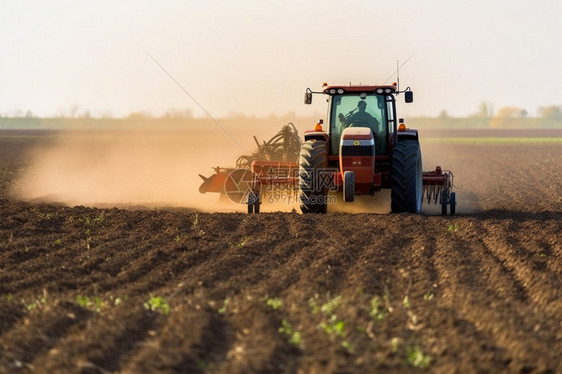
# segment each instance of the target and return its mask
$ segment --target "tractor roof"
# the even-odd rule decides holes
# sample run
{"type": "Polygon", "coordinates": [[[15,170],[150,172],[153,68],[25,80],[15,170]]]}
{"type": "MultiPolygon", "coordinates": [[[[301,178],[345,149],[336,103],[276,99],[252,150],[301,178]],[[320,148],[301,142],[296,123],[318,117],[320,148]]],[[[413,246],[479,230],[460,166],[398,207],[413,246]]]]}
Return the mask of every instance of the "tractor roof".
{"type": "Polygon", "coordinates": [[[361,92],[377,94],[384,94],[382,93],[390,94],[395,92],[397,88],[395,84],[391,85],[364,85],[330,86],[324,83],[323,87],[322,92],[329,95],[349,93],[361,93],[361,92]]]}
{"type": "Polygon", "coordinates": [[[361,86],[363,85],[355,86],[328,86],[325,82],[322,88],[322,92],[328,95],[343,94],[347,92],[349,93],[354,92],[362,92],[378,94],[384,94],[382,93],[390,94],[396,92],[396,84],[389,85],[367,86],[361,86]]]}

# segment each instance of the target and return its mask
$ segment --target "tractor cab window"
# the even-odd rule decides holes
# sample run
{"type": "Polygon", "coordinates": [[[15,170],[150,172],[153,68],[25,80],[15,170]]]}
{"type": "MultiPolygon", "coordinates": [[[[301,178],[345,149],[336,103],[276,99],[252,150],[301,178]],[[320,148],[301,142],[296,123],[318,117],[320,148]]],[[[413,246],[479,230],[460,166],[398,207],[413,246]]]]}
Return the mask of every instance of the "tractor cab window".
{"type": "Polygon", "coordinates": [[[379,137],[386,138],[387,131],[386,118],[386,105],[384,96],[377,95],[356,94],[358,95],[335,95],[331,97],[332,103],[331,107],[330,120],[331,146],[331,154],[338,154],[341,134],[346,127],[369,127],[375,135],[375,140],[379,137]]]}

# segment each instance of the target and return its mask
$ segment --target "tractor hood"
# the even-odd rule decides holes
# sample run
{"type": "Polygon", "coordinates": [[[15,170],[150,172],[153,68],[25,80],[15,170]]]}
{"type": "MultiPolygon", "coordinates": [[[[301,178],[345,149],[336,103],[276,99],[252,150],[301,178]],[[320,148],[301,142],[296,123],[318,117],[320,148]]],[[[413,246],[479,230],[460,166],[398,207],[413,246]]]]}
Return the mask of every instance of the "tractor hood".
{"type": "Polygon", "coordinates": [[[370,146],[374,144],[374,140],[372,132],[370,128],[366,127],[348,127],[342,132],[341,139],[341,145],[344,146],[358,145],[365,146],[370,146]],[[357,140],[360,143],[356,143],[357,140]]]}

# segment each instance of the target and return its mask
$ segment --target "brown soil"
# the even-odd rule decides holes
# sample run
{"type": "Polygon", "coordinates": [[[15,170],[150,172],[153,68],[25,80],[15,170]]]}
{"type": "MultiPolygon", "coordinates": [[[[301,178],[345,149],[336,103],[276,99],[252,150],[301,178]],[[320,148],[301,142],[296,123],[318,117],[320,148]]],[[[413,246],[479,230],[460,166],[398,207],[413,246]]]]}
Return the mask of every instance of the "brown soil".
{"type": "Polygon", "coordinates": [[[426,169],[438,164],[454,171],[459,203],[457,217],[441,217],[428,207],[422,215],[398,214],[351,214],[305,215],[278,212],[250,216],[242,213],[202,213],[188,208],[108,209],[24,201],[10,193],[21,188],[19,179],[30,166],[31,150],[55,141],[44,133],[20,136],[13,132],[0,137],[0,372],[81,373],[121,372],[126,373],[312,373],[411,372],[427,367],[430,372],[562,372],[562,239],[562,148],[560,144],[488,145],[422,145],[426,169]]]}

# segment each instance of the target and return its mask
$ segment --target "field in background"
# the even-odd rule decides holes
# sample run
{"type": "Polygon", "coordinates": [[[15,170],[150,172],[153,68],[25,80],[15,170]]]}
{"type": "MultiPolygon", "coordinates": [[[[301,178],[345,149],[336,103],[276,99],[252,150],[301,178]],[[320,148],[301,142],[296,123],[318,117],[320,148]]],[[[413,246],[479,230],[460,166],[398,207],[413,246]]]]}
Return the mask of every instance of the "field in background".
{"type": "MultiPolygon", "coordinates": [[[[292,122],[301,130],[312,128],[319,118],[327,119],[323,113],[307,117],[296,117],[292,115],[264,118],[240,116],[214,119],[208,118],[157,118],[133,116],[129,118],[16,118],[0,117],[0,130],[20,129],[33,130],[67,130],[94,129],[98,130],[141,129],[197,129],[204,131],[222,126],[229,131],[253,131],[257,129],[280,126],[288,122],[292,122]]],[[[408,117],[405,122],[409,127],[423,129],[494,129],[498,130],[513,129],[562,129],[562,118],[507,118],[499,122],[492,117],[488,118],[470,117],[461,118],[451,117],[408,117]]]]}

